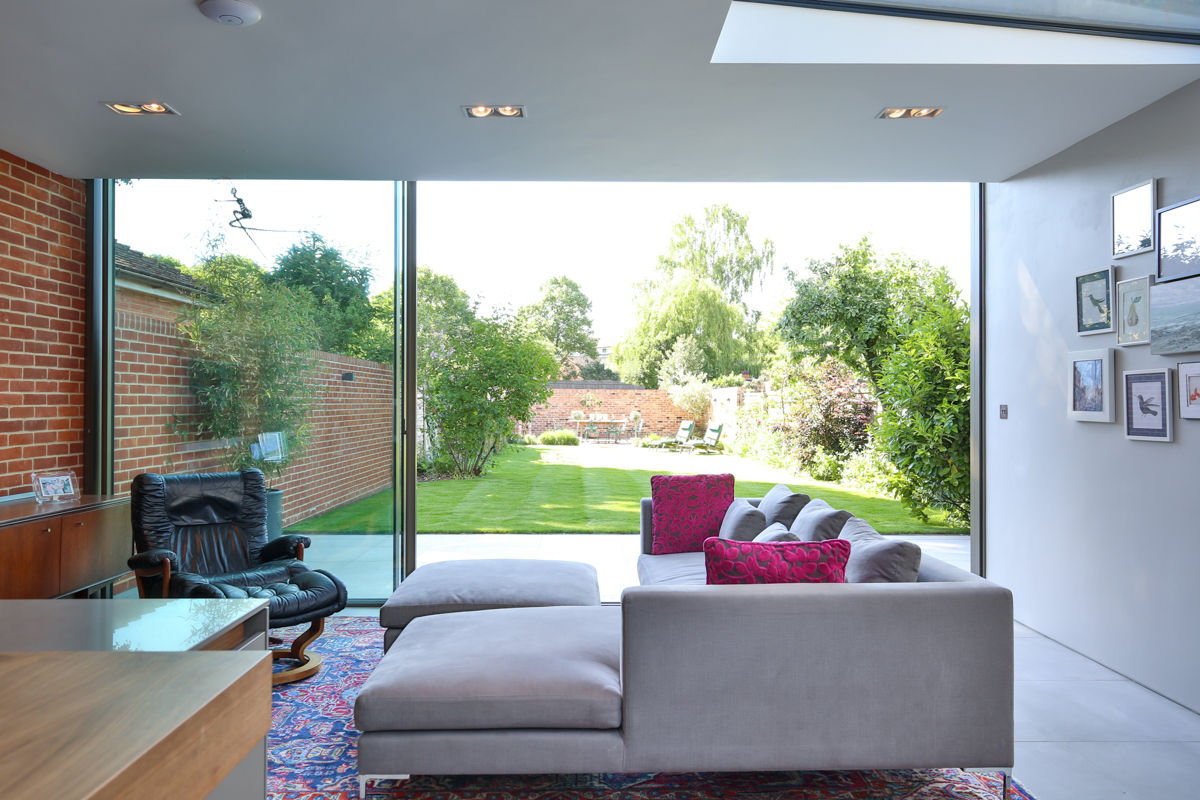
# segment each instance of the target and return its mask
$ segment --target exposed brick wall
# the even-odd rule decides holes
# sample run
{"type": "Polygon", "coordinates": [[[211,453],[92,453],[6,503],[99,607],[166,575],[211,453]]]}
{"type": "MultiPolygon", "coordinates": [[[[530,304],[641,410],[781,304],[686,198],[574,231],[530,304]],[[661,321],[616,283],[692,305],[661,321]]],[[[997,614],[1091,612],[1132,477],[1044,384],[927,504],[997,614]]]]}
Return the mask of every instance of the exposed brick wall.
{"type": "Polygon", "coordinates": [[[83,481],[84,370],[86,191],[84,182],[58,175],[0,149],[0,497],[30,491],[29,472],[48,469],[73,469],[83,481]]]}
{"type": "MultiPolygon", "coordinates": [[[[548,430],[565,427],[573,430],[576,426],[571,421],[571,412],[577,410],[587,413],[607,414],[611,417],[628,417],[630,411],[637,408],[643,415],[643,432],[673,437],[681,422],[691,417],[675,405],[666,391],[616,385],[612,388],[571,388],[560,383],[553,386],[553,393],[546,404],[535,407],[532,422],[524,430],[536,435],[548,430]],[[601,403],[590,409],[585,409],[579,401],[590,392],[601,403]]],[[[703,431],[704,420],[696,420],[696,431],[703,431]]],[[[589,387],[595,387],[598,382],[587,382],[589,387]]]]}
{"type": "MultiPolygon", "coordinates": [[[[221,470],[219,451],[207,443],[185,444],[173,430],[174,418],[194,408],[188,380],[188,356],[177,332],[177,319],[184,303],[119,286],[117,293],[116,336],[116,478],[118,491],[126,491],[134,475],[147,471],[167,473],[221,470]]],[[[284,524],[290,524],[384,489],[392,484],[392,371],[389,365],[321,352],[318,376],[320,398],[310,418],[313,429],[306,456],[289,467],[286,475],[271,484],[284,490],[284,524]],[[354,372],[354,381],[342,381],[343,373],[354,372]]]]}

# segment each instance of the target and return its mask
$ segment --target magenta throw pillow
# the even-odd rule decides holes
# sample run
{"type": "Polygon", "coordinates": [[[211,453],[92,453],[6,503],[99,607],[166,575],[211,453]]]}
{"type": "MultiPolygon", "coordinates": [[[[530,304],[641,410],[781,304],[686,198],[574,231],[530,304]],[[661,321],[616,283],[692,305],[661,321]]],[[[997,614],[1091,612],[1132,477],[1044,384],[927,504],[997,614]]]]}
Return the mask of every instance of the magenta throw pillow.
{"type": "Polygon", "coordinates": [[[730,474],[701,474],[697,475],[656,475],[651,477],[652,521],[652,555],[700,551],[706,538],[718,536],[726,511],[734,500],[734,476],[730,474]]]}
{"type": "Polygon", "coordinates": [[[703,541],[708,584],[797,583],[844,583],[846,566],[851,549],[847,540],[835,539],[817,542],[751,542],[712,538],[703,541]]]}

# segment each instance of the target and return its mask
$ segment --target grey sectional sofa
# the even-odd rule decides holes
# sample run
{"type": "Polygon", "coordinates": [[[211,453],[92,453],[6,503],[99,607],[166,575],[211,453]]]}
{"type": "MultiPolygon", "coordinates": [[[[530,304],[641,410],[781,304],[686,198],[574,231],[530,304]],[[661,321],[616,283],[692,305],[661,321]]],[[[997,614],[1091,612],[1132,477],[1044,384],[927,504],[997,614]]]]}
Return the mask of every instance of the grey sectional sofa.
{"type": "Polygon", "coordinates": [[[412,774],[460,774],[776,770],[960,767],[1005,770],[1013,765],[1013,667],[1012,600],[1010,591],[926,555],[915,583],[703,585],[703,555],[691,554],[641,557],[642,585],[625,590],[620,606],[495,609],[417,618],[409,624],[363,688],[356,707],[361,781],[412,774]]]}

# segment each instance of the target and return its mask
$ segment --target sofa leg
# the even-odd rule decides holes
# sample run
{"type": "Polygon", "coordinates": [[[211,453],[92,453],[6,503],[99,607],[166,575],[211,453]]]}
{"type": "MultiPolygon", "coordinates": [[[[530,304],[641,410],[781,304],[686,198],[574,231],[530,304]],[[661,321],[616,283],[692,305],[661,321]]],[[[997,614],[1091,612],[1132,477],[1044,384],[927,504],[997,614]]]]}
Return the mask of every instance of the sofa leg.
{"type": "Polygon", "coordinates": [[[318,653],[307,653],[304,649],[323,633],[324,619],[323,617],[312,622],[309,628],[298,635],[289,648],[271,650],[273,660],[287,659],[298,662],[296,666],[274,673],[272,677],[272,686],[298,681],[309,677],[318,671],[322,663],[322,656],[318,653]]]}

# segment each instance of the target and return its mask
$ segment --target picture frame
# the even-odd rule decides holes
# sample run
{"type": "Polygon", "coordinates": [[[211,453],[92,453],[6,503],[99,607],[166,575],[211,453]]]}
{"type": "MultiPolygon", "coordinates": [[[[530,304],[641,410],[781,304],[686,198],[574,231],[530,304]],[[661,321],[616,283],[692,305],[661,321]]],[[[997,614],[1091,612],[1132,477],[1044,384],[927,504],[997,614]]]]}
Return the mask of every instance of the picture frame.
{"type": "Polygon", "coordinates": [[[1116,282],[1115,323],[1118,345],[1123,346],[1147,345],[1151,343],[1150,290],[1152,276],[1148,275],[1116,282]]]}
{"type": "Polygon", "coordinates": [[[259,433],[257,443],[259,447],[261,460],[271,462],[280,462],[286,457],[285,437],[283,432],[276,431],[259,433]]]}
{"type": "Polygon", "coordinates": [[[1068,395],[1068,417],[1077,421],[1109,423],[1115,422],[1115,407],[1113,393],[1114,377],[1114,348],[1103,348],[1070,353],[1070,381],[1068,395]]]}
{"type": "Polygon", "coordinates": [[[1200,195],[1158,210],[1156,216],[1156,236],[1158,244],[1158,259],[1157,282],[1164,282],[1200,275],[1200,195]]]}
{"type": "Polygon", "coordinates": [[[1172,368],[1155,368],[1124,371],[1125,437],[1131,440],[1169,442],[1173,440],[1172,368]]]}
{"type": "Polygon", "coordinates": [[[1111,332],[1114,330],[1112,308],[1114,277],[1114,268],[1110,266],[1075,276],[1075,292],[1077,329],[1078,335],[1091,335],[1111,332]]]}
{"type": "Polygon", "coordinates": [[[1151,179],[1115,192],[1111,195],[1112,247],[1112,258],[1121,258],[1155,250],[1156,180],[1151,179]]]}
{"type": "Polygon", "coordinates": [[[1150,299],[1151,353],[1155,355],[1168,355],[1191,352],[1200,352],[1200,276],[1189,279],[1163,283],[1155,282],[1151,287],[1150,299]]]}
{"type": "Polygon", "coordinates": [[[1200,362],[1186,362],[1178,364],[1179,410],[1180,419],[1200,419],[1200,362]]]}
{"type": "Polygon", "coordinates": [[[35,497],[37,503],[58,502],[79,499],[81,495],[75,473],[71,470],[48,470],[31,473],[31,480],[35,497]]]}

